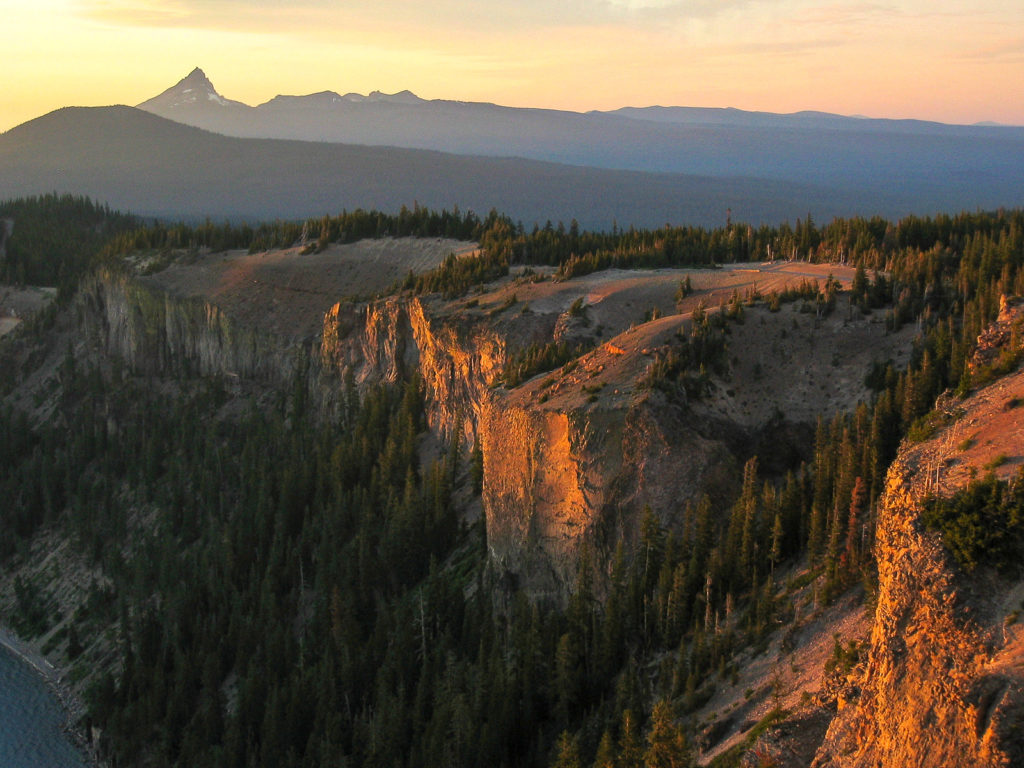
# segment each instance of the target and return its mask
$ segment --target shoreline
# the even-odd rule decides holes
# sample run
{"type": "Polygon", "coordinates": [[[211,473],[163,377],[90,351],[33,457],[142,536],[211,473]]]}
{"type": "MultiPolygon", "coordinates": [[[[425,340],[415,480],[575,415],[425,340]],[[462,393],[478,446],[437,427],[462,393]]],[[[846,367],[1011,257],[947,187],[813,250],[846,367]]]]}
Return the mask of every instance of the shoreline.
{"type": "Polygon", "coordinates": [[[86,765],[92,768],[101,768],[102,764],[91,747],[88,735],[78,723],[87,711],[85,705],[64,679],[61,669],[55,666],[32,644],[23,640],[6,624],[0,623],[0,647],[11,653],[37,673],[55,697],[64,713],[66,719],[61,729],[81,755],[86,765]]]}

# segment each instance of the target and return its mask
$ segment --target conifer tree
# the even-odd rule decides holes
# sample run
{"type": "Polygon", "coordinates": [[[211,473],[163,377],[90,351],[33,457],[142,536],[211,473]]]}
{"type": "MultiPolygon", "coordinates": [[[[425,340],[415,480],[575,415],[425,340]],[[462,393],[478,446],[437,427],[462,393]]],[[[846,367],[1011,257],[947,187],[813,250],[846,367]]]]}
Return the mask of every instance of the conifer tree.
{"type": "Polygon", "coordinates": [[[648,744],[643,757],[644,768],[685,768],[690,765],[692,758],[689,747],[681,730],[675,724],[671,704],[663,699],[656,703],[652,711],[650,729],[647,738],[648,744]]]}
{"type": "Polygon", "coordinates": [[[598,745],[593,766],[593,768],[617,768],[616,752],[615,745],[610,732],[605,730],[598,745]]]}
{"type": "Polygon", "coordinates": [[[851,501],[848,515],[847,528],[847,535],[843,563],[846,569],[853,571],[857,566],[860,559],[861,535],[863,522],[866,513],[868,500],[868,491],[866,485],[861,477],[857,476],[851,496],[851,501]]]}
{"type": "Polygon", "coordinates": [[[643,751],[640,741],[637,724],[631,710],[627,709],[623,711],[619,741],[618,768],[643,768],[643,751]]]}
{"type": "Polygon", "coordinates": [[[580,757],[578,740],[576,736],[567,731],[563,731],[560,735],[558,740],[556,757],[552,764],[552,768],[583,768],[580,757]]]}

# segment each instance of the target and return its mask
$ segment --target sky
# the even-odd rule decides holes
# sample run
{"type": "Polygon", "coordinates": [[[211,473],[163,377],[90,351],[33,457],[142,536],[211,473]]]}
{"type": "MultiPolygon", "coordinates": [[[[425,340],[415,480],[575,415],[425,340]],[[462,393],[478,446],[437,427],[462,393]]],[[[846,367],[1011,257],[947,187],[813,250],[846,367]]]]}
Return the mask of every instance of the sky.
{"type": "Polygon", "coordinates": [[[655,105],[722,107],[781,112],[809,109],[874,117],[915,118],[954,123],[990,121],[1024,126],[1024,11],[1019,0],[909,0],[891,3],[854,0],[517,0],[369,0],[0,0],[4,82],[0,94],[0,131],[64,106],[135,105],[171,86],[200,66],[223,96],[254,105],[280,94],[413,90],[418,96],[581,111],[655,105]]]}

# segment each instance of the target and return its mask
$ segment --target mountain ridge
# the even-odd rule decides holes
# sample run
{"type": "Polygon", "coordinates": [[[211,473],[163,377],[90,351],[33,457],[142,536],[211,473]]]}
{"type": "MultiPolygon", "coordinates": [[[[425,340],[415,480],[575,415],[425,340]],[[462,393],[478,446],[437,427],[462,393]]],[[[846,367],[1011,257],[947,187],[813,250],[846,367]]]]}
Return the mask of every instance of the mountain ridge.
{"type": "MultiPolygon", "coordinates": [[[[577,112],[504,106],[487,103],[422,99],[411,93],[334,96],[333,90],[305,96],[279,96],[254,108],[227,101],[213,90],[203,99],[190,99],[191,93],[139,106],[163,117],[227,136],[430,150],[465,156],[510,157],[611,170],[695,175],[720,179],[743,177],[828,188],[834,200],[849,192],[882,202],[876,212],[886,216],[1024,205],[1024,128],[950,126],[920,121],[864,119],[808,111],[786,115],[727,109],[672,107],[625,108],[609,112],[577,112]],[[895,195],[902,207],[885,207],[895,195]]],[[[813,211],[813,202],[787,218],[813,211]]],[[[845,213],[865,213],[867,209],[853,206],[845,213]]]]}
{"type": "Polygon", "coordinates": [[[882,199],[894,208],[899,200],[846,193],[824,187],[752,178],[715,179],[707,176],[616,171],[510,158],[477,157],[414,149],[265,139],[239,139],[180,124],[130,106],[97,108],[66,107],[0,134],[0,197],[20,197],[54,190],[82,194],[143,215],[201,218],[304,218],[356,208],[398,209],[401,205],[470,209],[482,214],[494,207],[530,224],[576,219],[584,226],[609,228],[618,225],[657,226],[669,221],[708,225],[724,221],[728,209],[752,223],[790,219],[810,212],[823,219],[852,210],[880,212],[882,199]]]}
{"type": "Polygon", "coordinates": [[[892,129],[900,126],[919,129],[924,127],[973,129],[978,128],[1024,128],[1000,124],[989,120],[980,120],[969,124],[907,118],[879,118],[860,115],[846,115],[821,110],[807,109],[784,113],[759,110],[747,110],[735,107],[706,107],[675,105],[626,106],[604,110],[596,109],[581,111],[557,108],[516,107],[489,102],[439,98],[425,99],[407,89],[389,94],[379,90],[374,90],[365,95],[350,91],[343,96],[331,89],[304,94],[279,94],[257,105],[249,105],[244,102],[224,99],[201,68],[197,66],[183,79],[160,94],[136,105],[140,109],[152,110],[160,107],[159,99],[187,84],[190,88],[203,87],[225,101],[252,109],[259,109],[282,99],[299,100],[311,99],[329,94],[351,103],[382,101],[407,104],[452,104],[503,108],[509,110],[526,110],[571,115],[621,116],[629,119],[670,123],[685,122],[737,124],[769,124],[776,122],[794,121],[805,124],[826,122],[836,126],[849,124],[861,127],[874,124],[892,129]]]}

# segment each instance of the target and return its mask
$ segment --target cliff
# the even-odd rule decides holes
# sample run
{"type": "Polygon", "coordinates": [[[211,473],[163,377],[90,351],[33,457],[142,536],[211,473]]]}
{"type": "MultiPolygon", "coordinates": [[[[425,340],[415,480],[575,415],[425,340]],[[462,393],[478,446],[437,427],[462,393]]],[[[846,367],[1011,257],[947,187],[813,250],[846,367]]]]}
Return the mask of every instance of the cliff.
{"type": "MultiPolygon", "coordinates": [[[[926,497],[949,497],[991,470],[1000,479],[1011,480],[1020,467],[1024,450],[1024,413],[1017,407],[1024,395],[1024,373],[1017,371],[980,388],[965,399],[941,398],[935,421],[944,424],[927,441],[905,444],[889,472],[879,515],[876,550],[879,581],[878,601],[866,664],[849,678],[844,696],[850,703],[837,714],[813,763],[817,768],[866,768],[870,766],[1004,766],[1024,764],[1024,628],[1017,621],[1024,604],[1024,580],[982,565],[969,573],[956,562],[939,533],[924,526],[922,514],[926,497]]],[[[1011,330],[1021,325],[1021,312],[1004,303],[998,324],[984,335],[972,368],[976,372],[994,359],[1019,356],[1018,335],[1011,330]]]]}
{"type": "MultiPolygon", "coordinates": [[[[177,266],[149,280],[106,273],[83,287],[79,304],[83,329],[107,352],[123,358],[134,372],[147,375],[219,375],[276,386],[293,383],[297,364],[305,370],[312,406],[330,415],[347,379],[361,388],[417,375],[423,384],[429,427],[443,441],[458,433],[463,446],[480,446],[483,454],[483,504],[492,563],[537,597],[562,601],[574,581],[581,553],[589,547],[598,563],[608,562],[618,540],[635,541],[646,507],[668,528],[678,528],[686,502],[708,494],[720,505],[732,502],[739,465],[756,452],[769,471],[784,471],[799,452],[817,415],[851,407],[866,396],[863,374],[880,354],[898,360],[908,347],[905,335],[887,334],[878,320],[841,308],[830,319],[815,318],[790,305],[777,312],[751,308],[747,322],[730,325],[728,370],[710,379],[705,396],[691,399],[679,388],[663,390],[645,383],[652,366],[686,332],[691,306],[677,307],[674,296],[681,271],[605,272],[561,283],[528,275],[501,281],[470,298],[392,297],[369,302],[341,301],[320,314],[319,348],[310,340],[311,321],[325,294],[306,285],[292,306],[267,258],[245,257],[248,271],[239,272],[238,260],[177,266]],[[502,386],[508,361],[557,343],[579,350],[568,363],[513,386],[502,386]],[[246,291],[264,291],[245,301],[246,291]]],[[[759,279],[785,284],[805,276],[771,267],[686,272],[698,289],[690,304],[720,299],[759,279]]],[[[291,272],[305,270],[298,257],[285,263],[285,287],[296,285],[291,272]]]]}
{"type": "MultiPolygon", "coordinates": [[[[596,563],[608,563],[618,540],[634,541],[647,506],[668,528],[678,528],[687,501],[709,494],[719,505],[731,503],[741,463],[758,451],[785,469],[806,441],[815,418],[865,399],[864,372],[879,353],[898,358],[907,348],[907,335],[886,334],[881,323],[844,310],[821,322],[790,306],[777,313],[751,309],[749,321],[731,326],[729,371],[712,379],[706,397],[689,399],[680,388],[666,392],[645,382],[653,362],[685,332],[690,313],[677,311],[645,322],[635,304],[671,300],[680,274],[611,272],[565,282],[511,280],[470,298],[448,301],[435,297],[390,298],[366,304],[339,303],[326,314],[318,364],[338,381],[349,376],[361,387],[415,373],[423,380],[430,426],[443,439],[460,432],[466,445],[479,445],[483,454],[483,504],[492,563],[538,598],[562,601],[573,583],[582,552],[589,547],[596,563]],[[501,381],[506,364],[527,350],[558,342],[586,349],[565,364],[508,387],[501,381]]],[[[709,289],[736,277],[738,272],[707,275],[709,289]]]]}
{"type": "Polygon", "coordinates": [[[326,313],[320,364],[343,375],[350,372],[359,386],[417,373],[423,381],[430,427],[443,438],[457,430],[467,444],[481,445],[484,461],[483,496],[490,553],[500,572],[516,576],[535,596],[559,599],[574,579],[578,557],[585,542],[607,549],[616,532],[633,531],[645,502],[665,519],[681,512],[679,501],[730,481],[735,460],[722,444],[704,439],[684,423],[683,410],[647,393],[593,403],[579,395],[578,379],[595,366],[598,355],[586,355],[562,384],[576,395],[546,403],[539,402],[538,382],[509,390],[498,386],[510,350],[567,326],[565,314],[520,314],[498,319],[488,313],[472,313],[417,298],[389,299],[365,305],[339,304],[326,313]]]}
{"type": "Polygon", "coordinates": [[[493,397],[481,414],[481,438],[484,460],[483,502],[487,518],[488,547],[493,561],[503,573],[514,575],[534,596],[561,599],[574,581],[582,549],[589,547],[599,563],[609,563],[617,541],[636,537],[645,506],[650,508],[666,526],[679,526],[685,501],[697,499],[706,492],[722,499],[731,495],[738,461],[723,441],[708,438],[687,421],[688,410],[655,393],[643,392],[621,402],[610,400],[546,406],[532,402],[526,391],[493,397]]]}
{"type": "Polygon", "coordinates": [[[479,444],[484,457],[483,496],[489,550],[499,571],[515,577],[536,596],[560,599],[574,580],[578,558],[584,543],[610,552],[618,534],[633,535],[645,503],[668,522],[682,513],[681,501],[709,490],[723,497],[730,492],[735,460],[723,443],[705,438],[685,422],[685,409],[649,392],[632,392],[647,359],[631,360],[630,392],[592,402],[580,389],[584,377],[592,388],[602,385],[587,372],[603,368],[600,351],[583,357],[570,374],[552,373],[569,395],[542,403],[538,389],[544,376],[511,391],[498,385],[509,351],[566,324],[563,317],[519,314],[500,319],[485,313],[464,312],[413,298],[388,299],[366,305],[338,304],[326,315],[320,359],[324,369],[352,375],[358,385],[397,380],[403,375],[418,374],[423,381],[430,427],[443,438],[458,430],[467,444],[479,444]]]}
{"type": "Polygon", "coordinates": [[[457,316],[431,317],[431,308],[418,298],[390,298],[367,304],[337,303],[325,314],[318,362],[325,371],[332,371],[344,376],[350,373],[360,387],[381,382],[394,383],[405,375],[418,374],[424,385],[429,426],[437,435],[447,438],[458,430],[467,445],[475,443],[480,416],[491,395],[491,388],[503,370],[506,358],[506,341],[492,326],[457,316]]]}
{"type": "Polygon", "coordinates": [[[78,308],[81,326],[107,353],[122,358],[134,372],[143,375],[222,375],[278,382],[287,380],[298,358],[286,341],[232,321],[218,306],[200,298],[183,298],[145,285],[136,279],[112,273],[103,273],[83,284],[79,293],[78,308]]]}

